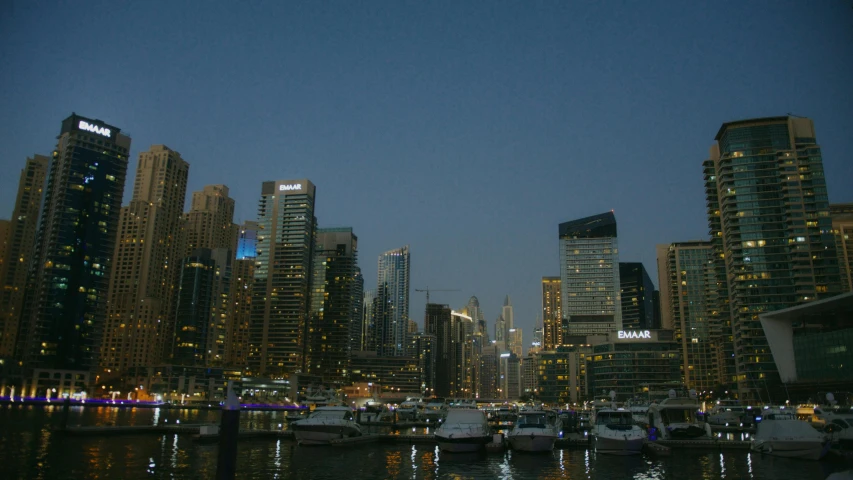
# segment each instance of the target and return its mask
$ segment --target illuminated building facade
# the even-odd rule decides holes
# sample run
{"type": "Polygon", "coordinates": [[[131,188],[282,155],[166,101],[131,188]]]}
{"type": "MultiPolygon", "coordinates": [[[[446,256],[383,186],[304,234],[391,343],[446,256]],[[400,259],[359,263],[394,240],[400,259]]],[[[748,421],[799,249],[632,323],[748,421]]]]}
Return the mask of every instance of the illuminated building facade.
{"type": "Polygon", "coordinates": [[[836,243],[836,248],[842,280],[842,289],[846,291],[853,291],[853,203],[835,204],[830,205],[830,213],[832,221],[832,228],[836,243]]]}
{"type": "Polygon", "coordinates": [[[316,188],[308,179],[263,182],[258,210],[258,235],[249,338],[250,342],[248,364],[251,375],[279,378],[304,371],[312,267],[316,225],[314,210],[316,188]]]}
{"type": "Polygon", "coordinates": [[[96,369],[107,310],[107,296],[131,140],[112,125],[73,114],[63,121],[56,149],[51,162],[32,269],[28,279],[24,311],[21,322],[18,357],[26,367],[90,371],[96,369]]]}
{"type": "Polygon", "coordinates": [[[410,268],[410,254],[408,245],[404,247],[386,252],[379,256],[378,263],[376,302],[374,309],[374,340],[377,353],[381,356],[406,356],[407,334],[409,314],[410,268]]]}
{"type": "Polygon", "coordinates": [[[560,277],[542,277],[542,298],[543,332],[543,350],[552,350],[557,346],[562,345],[562,339],[564,330],[563,319],[561,311],[561,282],[560,277]]]}
{"type": "Polygon", "coordinates": [[[561,313],[567,320],[567,329],[570,335],[594,334],[602,330],[622,329],[618,250],[616,220],[612,212],[605,213],[559,224],[561,296],[561,313]]]}
{"type": "Polygon", "coordinates": [[[21,171],[15,206],[7,226],[8,230],[3,237],[5,251],[2,256],[0,271],[0,358],[13,356],[22,309],[28,269],[32,261],[44,188],[50,161],[50,157],[35,155],[31,158],[27,158],[25,166],[21,171]]]}
{"type": "Polygon", "coordinates": [[[727,276],[739,399],[751,402],[768,401],[784,397],[779,376],[759,320],[759,315],[832,296],[842,291],[820,147],[816,140],[813,122],[808,118],[783,116],[729,122],[721,125],[705,165],[705,173],[709,218],[712,234],[720,236],[722,250],[715,259],[727,276]]]}
{"type": "Polygon", "coordinates": [[[643,264],[639,262],[620,262],[619,267],[621,306],[623,329],[652,329],[654,322],[654,302],[653,298],[654,286],[643,264]]]}

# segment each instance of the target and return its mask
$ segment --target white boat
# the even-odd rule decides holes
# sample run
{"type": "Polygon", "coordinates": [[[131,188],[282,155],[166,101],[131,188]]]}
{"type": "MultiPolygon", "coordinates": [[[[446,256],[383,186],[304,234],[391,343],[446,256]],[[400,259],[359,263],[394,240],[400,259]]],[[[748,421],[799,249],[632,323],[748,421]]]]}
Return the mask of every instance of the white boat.
{"type": "Polygon", "coordinates": [[[814,407],[814,417],[818,420],[811,425],[821,430],[830,434],[830,438],[833,443],[838,442],[846,444],[853,442],[853,409],[840,409],[836,410],[831,408],[827,409],[823,407],[814,407]]]}
{"type": "Polygon", "coordinates": [[[331,440],[363,435],[361,428],[354,419],[352,410],[348,407],[317,407],[306,419],[293,422],[289,427],[294,430],[294,435],[299,445],[313,445],[328,444],[331,440]]]}
{"type": "Polygon", "coordinates": [[[506,439],[510,446],[515,450],[533,452],[541,452],[553,450],[555,442],[559,437],[561,426],[561,421],[555,412],[538,410],[520,411],[513,427],[506,435],[506,439]]]}
{"type": "Polygon", "coordinates": [[[744,416],[747,410],[736,400],[724,399],[726,400],[719,400],[708,413],[708,422],[713,425],[740,426],[744,421],[744,416]]]}
{"type": "Polygon", "coordinates": [[[435,423],[439,423],[444,420],[448,410],[444,400],[440,402],[431,402],[427,403],[423,410],[422,417],[426,422],[435,423]]]}
{"type": "Polygon", "coordinates": [[[646,437],[646,432],[635,423],[631,412],[623,408],[603,408],[596,412],[590,434],[593,438],[593,444],[596,452],[607,454],[625,455],[640,454],[646,437]]]}
{"type": "Polygon", "coordinates": [[[447,411],[447,416],[442,426],[436,430],[434,435],[441,450],[454,453],[479,451],[492,441],[492,436],[485,413],[479,410],[466,408],[460,409],[452,408],[447,411]]]}
{"type": "Polygon", "coordinates": [[[649,408],[648,413],[650,426],[654,428],[658,438],[663,440],[696,439],[712,439],[711,425],[707,423],[700,423],[696,417],[699,410],[699,404],[696,398],[675,397],[675,392],[670,390],[670,398],[665,399],[658,403],[653,403],[649,408]]]}
{"type": "Polygon", "coordinates": [[[417,421],[422,415],[424,407],[422,399],[418,398],[410,398],[400,404],[396,410],[399,420],[417,421]]]}
{"type": "Polygon", "coordinates": [[[817,431],[808,424],[796,419],[794,412],[787,412],[777,409],[764,410],[755,435],[751,438],[751,449],[754,451],[782,457],[818,460],[826,454],[829,448],[829,441],[823,434],[817,431]]]}

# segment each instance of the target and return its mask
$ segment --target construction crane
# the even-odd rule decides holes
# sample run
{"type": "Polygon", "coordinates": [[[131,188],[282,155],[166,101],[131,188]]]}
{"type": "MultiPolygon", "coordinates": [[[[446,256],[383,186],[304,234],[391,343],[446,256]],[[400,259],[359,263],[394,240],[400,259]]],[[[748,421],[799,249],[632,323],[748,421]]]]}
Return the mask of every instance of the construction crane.
{"type": "Polygon", "coordinates": [[[428,287],[424,288],[426,289],[415,289],[416,292],[425,292],[426,294],[426,303],[429,304],[430,302],[430,291],[439,292],[454,292],[461,291],[458,289],[431,289],[428,287]]]}

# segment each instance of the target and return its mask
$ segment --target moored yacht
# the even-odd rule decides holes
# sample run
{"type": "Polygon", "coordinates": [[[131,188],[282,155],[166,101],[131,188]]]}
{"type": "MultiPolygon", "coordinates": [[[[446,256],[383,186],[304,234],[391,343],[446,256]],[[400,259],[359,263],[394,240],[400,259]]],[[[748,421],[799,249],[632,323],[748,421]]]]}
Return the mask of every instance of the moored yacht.
{"type": "Polygon", "coordinates": [[[818,460],[826,454],[829,448],[829,441],[824,435],[813,428],[807,423],[797,420],[795,414],[778,409],[765,410],[761,420],[758,425],[756,434],[751,438],[751,450],[781,457],[799,458],[813,460],[818,460]]]}
{"type": "Polygon", "coordinates": [[[354,419],[352,411],[349,407],[317,407],[306,419],[293,422],[290,426],[294,431],[294,435],[299,445],[313,445],[328,444],[331,440],[336,439],[358,436],[362,434],[361,428],[354,419]]]}
{"type": "Polygon", "coordinates": [[[640,454],[646,437],[645,431],[636,424],[630,411],[623,408],[602,408],[596,412],[590,433],[593,438],[593,444],[596,451],[600,453],[622,455],[640,454]]]}
{"type": "Polygon", "coordinates": [[[444,420],[448,410],[445,402],[443,400],[439,401],[432,401],[426,404],[421,415],[425,421],[433,423],[439,423],[444,420]]]}
{"type": "Polygon", "coordinates": [[[724,399],[726,400],[719,400],[709,412],[708,418],[708,422],[714,425],[739,426],[744,420],[746,409],[736,400],[724,399]]]}
{"type": "Polygon", "coordinates": [[[418,398],[408,398],[406,401],[400,404],[396,411],[399,419],[404,420],[416,421],[421,417],[424,407],[422,399],[418,398]]]}
{"type": "Polygon", "coordinates": [[[461,409],[452,408],[447,411],[447,415],[442,426],[436,430],[435,437],[441,450],[454,453],[461,452],[474,452],[484,448],[486,444],[492,442],[492,437],[486,416],[484,412],[476,409],[461,408],[461,409]]]}
{"type": "Polygon", "coordinates": [[[669,398],[663,400],[659,403],[653,403],[648,409],[649,424],[658,434],[658,438],[665,440],[682,439],[711,439],[712,435],[710,425],[706,423],[700,423],[696,417],[699,410],[699,404],[692,390],[690,398],[676,397],[675,391],[671,389],[669,398]]]}
{"type": "Polygon", "coordinates": [[[534,452],[551,451],[560,434],[561,422],[555,411],[530,410],[519,412],[517,419],[511,430],[507,433],[506,438],[511,448],[515,450],[534,452]]]}

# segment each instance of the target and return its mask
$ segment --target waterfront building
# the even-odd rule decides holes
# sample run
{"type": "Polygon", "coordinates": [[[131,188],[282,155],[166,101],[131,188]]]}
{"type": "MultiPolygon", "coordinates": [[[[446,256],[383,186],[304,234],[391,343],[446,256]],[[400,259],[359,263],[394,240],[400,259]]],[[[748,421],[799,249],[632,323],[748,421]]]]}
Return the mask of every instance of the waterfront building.
{"type": "Polygon", "coordinates": [[[567,330],[569,335],[586,335],[622,329],[617,232],[615,216],[612,212],[604,213],[559,224],[561,297],[561,314],[567,321],[567,330]]]}
{"type": "Polygon", "coordinates": [[[832,229],[835,239],[840,271],[841,271],[842,289],[846,291],[853,291],[853,203],[848,203],[844,204],[833,204],[829,205],[832,222],[832,229]]]}
{"type": "Polygon", "coordinates": [[[237,258],[232,263],[229,308],[227,314],[229,321],[226,339],[226,356],[225,365],[232,368],[245,369],[248,365],[247,361],[249,350],[249,333],[251,314],[252,295],[254,284],[254,274],[255,258],[237,258]]]}
{"type": "Polygon", "coordinates": [[[257,256],[257,238],[259,227],[257,222],[253,221],[247,221],[238,226],[238,234],[235,258],[238,260],[245,259],[255,259],[257,256]]]}
{"type": "Polygon", "coordinates": [[[616,392],[616,400],[622,402],[634,398],[637,392],[642,390],[642,385],[673,382],[681,384],[682,370],[681,347],[672,330],[626,330],[618,332],[612,332],[607,341],[594,346],[587,367],[589,392],[591,397],[608,396],[611,391],[616,392]]]}
{"type": "Polygon", "coordinates": [[[152,145],[147,152],[140,152],[130,205],[121,208],[118,235],[114,250],[108,297],[107,318],[101,348],[100,367],[112,377],[126,371],[130,367],[157,365],[169,357],[174,336],[174,320],[178,278],[183,257],[182,230],[182,211],[185,200],[189,165],[178,153],[163,145],[152,145]]]}
{"type": "Polygon", "coordinates": [[[544,329],[542,324],[537,314],[536,328],[534,328],[532,341],[528,350],[528,354],[537,352],[542,349],[544,329]]]}
{"type": "Polygon", "coordinates": [[[435,387],[435,352],[436,336],[419,332],[413,335],[411,341],[413,345],[413,357],[418,359],[418,368],[420,376],[420,392],[427,397],[433,395],[435,387]]]}
{"type": "Polygon", "coordinates": [[[507,350],[515,354],[517,357],[522,358],[523,352],[523,328],[510,328],[507,332],[507,350]]]}
{"type": "Polygon", "coordinates": [[[24,311],[20,322],[17,357],[28,368],[93,371],[97,366],[107,311],[107,292],[109,285],[131,140],[116,127],[100,121],[73,114],[63,121],[50,168],[31,272],[28,276],[24,311]]]}
{"type": "Polygon", "coordinates": [[[314,211],[316,188],[308,179],[264,181],[258,208],[258,233],[249,339],[250,343],[248,362],[251,375],[279,378],[305,370],[305,337],[307,326],[316,222],[314,211]]]}
{"type": "Polygon", "coordinates": [[[499,371],[500,351],[495,342],[483,346],[479,359],[478,372],[479,370],[477,398],[484,399],[499,399],[499,390],[500,386],[499,377],[499,371]]]}
{"type": "Polygon", "coordinates": [[[561,282],[560,277],[555,277],[542,277],[542,315],[544,327],[543,344],[543,350],[554,350],[557,346],[562,345],[562,341],[564,330],[564,325],[561,307],[561,282]]]}
{"type": "Polygon", "coordinates": [[[514,402],[518,400],[522,393],[521,362],[521,358],[511,352],[506,352],[501,354],[500,359],[501,370],[500,372],[501,386],[499,399],[500,398],[510,402],[514,402]]]}
{"type": "Polygon", "coordinates": [[[452,345],[450,365],[453,376],[452,396],[471,399],[474,395],[475,367],[475,343],[473,319],[469,316],[455,311],[451,311],[451,347],[452,345]]]}
{"type": "Polygon", "coordinates": [[[27,160],[21,171],[15,205],[7,225],[7,232],[0,237],[4,239],[4,251],[0,257],[0,326],[0,358],[11,358],[14,354],[19,324],[22,311],[28,269],[32,262],[42,200],[50,159],[41,155],[35,155],[27,160]]]}
{"type": "Polygon", "coordinates": [[[435,385],[433,395],[441,397],[455,396],[456,378],[454,364],[456,353],[454,342],[454,333],[452,323],[452,312],[449,306],[429,303],[426,307],[426,313],[424,333],[435,337],[435,343],[433,348],[434,356],[434,371],[435,385]]]}
{"type": "Polygon", "coordinates": [[[654,286],[643,264],[639,262],[619,262],[619,269],[621,304],[623,329],[653,329],[654,317],[654,309],[653,298],[654,286]]]}
{"type": "Polygon", "coordinates": [[[352,351],[376,351],[375,334],[375,323],[376,297],[376,290],[370,289],[364,291],[362,297],[362,324],[360,345],[360,349],[352,351]]]}
{"type": "Polygon", "coordinates": [[[659,290],[653,290],[653,318],[652,329],[662,329],[661,306],[661,298],[659,290]]]}
{"type": "Polygon", "coordinates": [[[680,346],[682,362],[683,382],[687,387],[700,391],[711,391],[714,387],[723,383],[721,370],[718,366],[717,341],[727,333],[717,311],[718,303],[717,279],[713,245],[708,241],[675,242],[668,245],[657,245],[659,284],[666,301],[661,315],[664,323],[675,332],[675,340],[680,346]]]}
{"type": "Polygon", "coordinates": [[[729,305],[732,317],[733,344],[739,399],[750,402],[769,401],[768,397],[784,398],[779,376],[759,320],[759,315],[836,295],[842,291],[820,148],[817,142],[813,122],[808,118],[784,116],[728,122],[721,126],[704,164],[709,217],[712,234],[721,237],[722,251],[715,258],[728,279],[729,305]]]}
{"type": "Polygon", "coordinates": [[[405,356],[383,357],[374,352],[353,352],[351,360],[351,383],[369,383],[376,387],[379,393],[398,392],[404,399],[406,395],[418,396],[422,394],[421,385],[422,381],[418,358],[405,356]]]}
{"type": "Polygon", "coordinates": [[[406,354],[406,343],[409,315],[410,267],[410,254],[408,245],[401,248],[388,251],[380,255],[378,261],[378,272],[374,321],[375,345],[377,353],[381,356],[402,356],[406,354]]]}
{"type": "Polygon", "coordinates": [[[229,188],[224,185],[205,185],[201,191],[193,192],[190,211],[184,215],[186,236],[184,256],[188,256],[198,249],[205,248],[210,249],[229,248],[233,253],[236,249],[238,236],[241,229],[238,225],[232,223],[235,206],[235,200],[229,197],[229,188]]]}
{"type": "Polygon", "coordinates": [[[559,346],[552,350],[540,352],[537,358],[537,382],[539,393],[539,400],[545,403],[562,405],[581,403],[588,399],[587,380],[587,359],[592,353],[591,344],[568,344],[559,346]]]}
{"type": "Polygon", "coordinates": [[[314,251],[310,311],[307,340],[307,373],[320,376],[327,382],[347,383],[349,377],[349,369],[352,323],[360,323],[360,318],[356,317],[356,304],[357,237],[349,227],[317,229],[314,251]]]}
{"type": "Polygon", "coordinates": [[[530,396],[533,397],[538,396],[537,379],[537,354],[533,353],[530,353],[521,360],[521,387],[522,395],[530,396]]]}
{"type": "MultiPolygon", "coordinates": [[[[760,322],[765,333],[781,380],[785,385],[786,398],[793,404],[804,403],[822,403],[826,402],[825,392],[833,392],[841,405],[848,405],[853,399],[849,388],[853,381],[853,322],[853,292],[843,294],[772,312],[765,312],[760,315],[760,322]]],[[[773,397],[773,401],[781,401],[781,397],[773,397]]]]}
{"type": "Polygon", "coordinates": [[[350,325],[350,343],[349,348],[350,352],[362,351],[365,348],[363,343],[365,334],[364,325],[364,277],[360,268],[356,265],[355,269],[354,280],[352,295],[352,319],[350,325]]]}
{"type": "Polygon", "coordinates": [[[506,294],[501,313],[501,317],[503,320],[503,339],[506,343],[508,349],[512,350],[515,345],[514,343],[515,339],[510,337],[510,330],[514,329],[514,313],[509,296],[506,294]]]}

